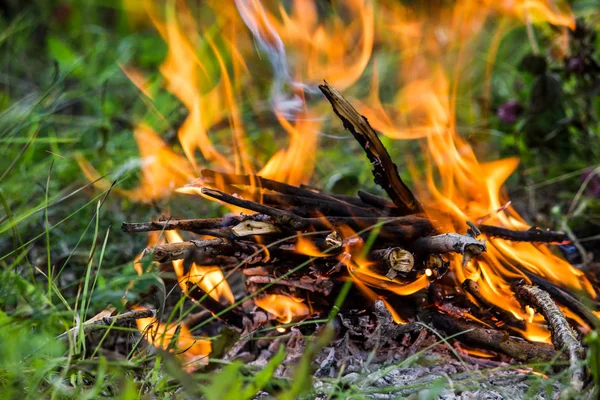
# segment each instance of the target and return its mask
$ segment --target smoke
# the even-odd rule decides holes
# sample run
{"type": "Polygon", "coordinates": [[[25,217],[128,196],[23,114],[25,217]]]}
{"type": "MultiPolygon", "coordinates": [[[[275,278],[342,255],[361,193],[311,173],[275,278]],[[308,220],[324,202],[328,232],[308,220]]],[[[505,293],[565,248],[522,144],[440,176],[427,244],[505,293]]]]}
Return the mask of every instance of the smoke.
{"type": "Polygon", "coordinates": [[[272,84],[270,101],[275,112],[280,115],[289,120],[293,119],[295,115],[304,108],[305,103],[302,97],[293,93],[287,93],[286,89],[312,91],[317,90],[309,88],[307,85],[294,81],[291,77],[285,46],[283,42],[274,28],[270,23],[263,7],[259,0],[235,0],[236,5],[240,15],[245,23],[252,33],[260,49],[267,57],[273,69],[274,77],[272,84]]]}

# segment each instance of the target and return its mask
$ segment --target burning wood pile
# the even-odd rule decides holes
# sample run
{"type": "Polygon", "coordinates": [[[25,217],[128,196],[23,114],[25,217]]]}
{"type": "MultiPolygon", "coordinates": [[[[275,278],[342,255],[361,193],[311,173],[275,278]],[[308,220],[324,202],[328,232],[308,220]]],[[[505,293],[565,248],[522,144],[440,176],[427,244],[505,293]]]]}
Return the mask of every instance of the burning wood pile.
{"type": "Polygon", "coordinates": [[[451,334],[468,346],[523,362],[563,359],[570,370],[572,386],[579,390],[586,379],[581,366],[584,352],[577,335],[600,325],[596,316],[579,298],[596,296],[584,275],[574,268],[562,271],[536,269],[532,261],[521,257],[522,262],[501,253],[506,242],[559,243],[567,240],[564,234],[540,229],[517,230],[484,224],[487,215],[476,221],[455,221],[464,224],[464,234],[445,230],[438,213],[423,206],[399,176],[396,167],[372,126],[332,87],[326,83],[319,87],[344,125],[360,144],[372,165],[375,182],[385,190],[390,200],[362,191],[356,196],[336,195],[306,186],[299,187],[253,175],[238,175],[203,169],[202,176],[184,189],[226,205],[234,212],[222,218],[173,220],[167,218],[151,222],[122,224],[125,232],[163,231],[169,242],[148,247],[142,255],[161,263],[172,262],[182,291],[223,322],[240,331],[251,332],[273,319],[285,324],[328,314],[350,281],[364,296],[348,296],[342,306],[342,314],[375,306],[376,314],[396,323],[385,328],[391,338],[419,329],[424,324],[451,334]],[[228,284],[240,272],[244,279],[245,293],[233,293],[228,284]],[[190,232],[195,239],[184,241],[176,231],[190,232]]]}

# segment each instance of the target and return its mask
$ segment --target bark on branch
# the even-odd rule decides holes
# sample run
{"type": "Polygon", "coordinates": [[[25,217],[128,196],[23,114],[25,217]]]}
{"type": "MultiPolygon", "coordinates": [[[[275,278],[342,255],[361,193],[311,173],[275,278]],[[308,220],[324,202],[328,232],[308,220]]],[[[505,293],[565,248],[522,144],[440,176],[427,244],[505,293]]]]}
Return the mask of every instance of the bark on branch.
{"type": "Polygon", "coordinates": [[[516,287],[515,292],[519,300],[523,306],[527,305],[532,306],[543,315],[550,329],[553,344],[557,351],[565,351],[569,358],[571,374],[571,384],[575,390],[580,390],[583,386],[585,376],[585,372],[581,362],[585,357],[585,351],[577,339],[576,335],[568,323],[565,317],[547,292],[535,286],[523,285],[516,287]]]}
{"type": "Polygon", "coordinates": [[[376,183],[386,191],[395,205],[407,214],[423,213],[423,209],[416,198],[400,177],[396,166],[375,131],[370,125],[365,117],[359,114],[356,109],[334,88],[326,82],[318,87],[330,102],[334,111],[342,121],[345,128],[349,130],[363,148],[373,167],[373,173],[376,183]]]}
{"type": "Polygon", "coordinates": [[[434,314],[432,318],[435,327],[444,331],[449,334],[461,334],[455,338],[462,342],[470,345],[483,347],[506,354],[516,360],[523,362],[547,362],[553,360],[557,354],[553,346],[543,343],[531,343],[521,339],[510,336],[504,332],[488,328],[484,328],[479,325],[454,318],[446,315],[434,314]]]}
{"type": "Polygon", "coordinates": [[[480,231],[489,237],[496,237],[513,241],[535,242],[558,243],[567,241],[568,239],[567,235],[563,232],[543,230],[533,226],[531,229],[523,231],[512,230],[494,226],[486,225],[479,225],[480,231]]]}

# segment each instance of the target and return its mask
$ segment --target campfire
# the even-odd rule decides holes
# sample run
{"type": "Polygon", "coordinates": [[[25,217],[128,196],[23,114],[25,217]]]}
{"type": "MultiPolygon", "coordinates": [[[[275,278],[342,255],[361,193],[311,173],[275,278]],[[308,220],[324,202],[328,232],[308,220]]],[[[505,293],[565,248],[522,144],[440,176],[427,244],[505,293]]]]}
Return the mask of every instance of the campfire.
{"type": "MultiPolygon", "coordinates": [[[[379,78],[375,67],[369,98],[350,102],[341,93],[358,79],[370,59],[374,33],[373,8],[367,1],[348,1],[347,9],[357,21],[344,31],[334,21],[331,37],[322,36],[310,11],[299,12],[299,1],[290,16],[281,8],[283,26],[256,1],[238,0],[235,8],[262,53],[267,55],[275,74],[271,95],[274,117],[289,136],[287,148],[280,148],[255,169],[236,99],[235,74],[248,67],[240,57],[232,57],[233,72],[227,68],[212,35],[206,35],[204,46],[215,58],[221,81],[209,90],[202,77],[207,67],[195,54],[189,38],[196,29],[190,21],[180,22],[170,15],[165,22],[150,8],[149,15],[169,45],[169,54],[161,69],[169,90],[183,102],[189,113],[177,134],[186,158],[171,151],[148,126],[140,125],[135,132],[142,156],[151,156],[160,161],[143,166],[142,183],[137,189],[120,191],[131,199],[150,202],[174,191],[224,205],[230,211],[221,217],[176,219],[165,216],[149,222],[122,224],[127,233],[153,232],[153,240],[135,263],[140,274],[149,259],[174,273],[178,288],[210,318],[247,336],[269,324],[284,334],[294,323],[331,317],[341,319],[342,330],[354,332],[371,324],[390,341],[428,326],[456,337],[470,357],[511,359],[520,362],[563,360],[575,389],[581,389],[586,378],[581,361],[585,356],[579,337],[600,325],[599,317],[587,306],[598,298],[594,288],[583,273],[558,255],[552,245],[570,242],[567,234],[529,226],[512,206],[502,185],[519,164],[516,157],[482,164],[469,143],[459,135],[453,119],[452,86],[440,67],[429,60],[452,41],[468,43],[487,16],[456,7],[459,23],[441,12],[438,18],[452,36],[426,43],[422,52],[409,47],[407,42],[428,32],[425,23],[398,6],[387,5],[403,50],[408,54],[398,69],[410,82],[398,93],[399,111],[409,116],[405,120],[394,115],[379,101],[379,78]],[[316,131],[325,127],[308,108],[306,97],[324,96],[342,125],[364,149],[365,163],[388,198],[361,190],[354,196],[331,193],[308,184],[315,165],[316,131]],[[411,167],[413,189],[403,181],[378,132],[395,139],[421,139],[426,166],[423,173],[411,167]],[[207,133],[225,119],[230,123],[233,162],[221,153],[207,133]],[[282,35],[288,41],[302,42],[300,54],[314,56],[297,60],[302,80],[292,79],[282,35]],[[205,169],[195,161],[197,149],[212,169],[205,169]],[[365,322],[364,315],[374,315],[377,321],[365,322]],[[357,37],[361,38],[353,50],[349,44],[357,37]],[[309,84],[320,81],[319,92],[309,84]]],[[[212,347],[208,340],[193,341],[203,323],[194,318],[179,325],[146,317],[138,320],[138,327],[156,347],[180,348],[193,369],[206,364],[212,347]]],[[[553,10],[542,2],[533,2],[535,10],[519,2],[519,8],[493,10],[514,17],[534,15],[561,27],[573,27],[573,16],[553,10]]],[[[142,90],[145,84],[125,65],[125,71],[142,90]]],[[[81,165],[91,179],[98,176],[82,159],[81,165]]],[[[463,64],[469,49],[454,50],[463,64]]]]}

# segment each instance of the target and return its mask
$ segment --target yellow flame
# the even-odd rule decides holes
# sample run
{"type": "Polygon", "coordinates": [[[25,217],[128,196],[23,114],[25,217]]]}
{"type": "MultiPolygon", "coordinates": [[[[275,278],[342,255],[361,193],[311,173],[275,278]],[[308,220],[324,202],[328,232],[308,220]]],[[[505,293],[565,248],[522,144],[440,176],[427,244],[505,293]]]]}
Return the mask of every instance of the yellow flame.
{"type": "MultiPolygon", "coordinates": [[[[193,262],[188,273],[185,273],[184,264],[184,260],[173,260],[172,264],[182,290],[187,293],[189,283],[196,285],[214,299],[218,301],[224,301],[230,304],[235,302],[234,296],[229,285],[226,280],[221,269],[217,266],[198,266],[193,262]]],[[[183,239],[176,230],[163,231],[169,243],[174,243],[183,242],[183,239]]]]}
{"type": "MultiPolygon", "coordinates": [[[[182,324],[172,324],[168,326],[157,322],[155,318],[143,318],[135,320],[139,330],[144,333],[147,341],[157,347],[165,349],[170,349],[185,361],[185,366],[188,372],[208,364],[208,357],[211,351],[211,341],[194,337],[186,326],[182,324]]],[[[138,310],[142,307],[136,307],[138,310]]]]}
{"type": "Polygon", "coordinates": [[[260,297],[254,299],[256,305],[268,312],[276,316],[279,321],[285,324],[291,322],[296,319],[308,316],[310,313],[308,306],[302,302],[303,300],[290,296],[279,294],[271,294],[266,296],[260,297]]]}

